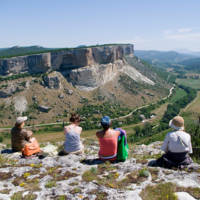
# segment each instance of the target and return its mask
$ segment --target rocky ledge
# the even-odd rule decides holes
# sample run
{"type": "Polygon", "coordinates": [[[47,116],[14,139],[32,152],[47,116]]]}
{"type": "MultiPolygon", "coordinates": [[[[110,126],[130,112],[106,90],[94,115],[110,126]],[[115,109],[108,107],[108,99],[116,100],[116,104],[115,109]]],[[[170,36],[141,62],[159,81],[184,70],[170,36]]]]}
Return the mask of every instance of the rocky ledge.
{"type": "Polygon", "coordinates": [[[148,166],[148,163],[161,155],[163,153],[159,150],[161,142],[155,142],[148,146],[144,145],[134,146],[130,145],[129,159],[124,162],[118,162],[112,163],[108,162],[104,163],[96,158],[99,148],[98,143],[91,140],[84,140],[85,150],[85,154],[81,156],[74,155],[45,157],[42,160],[37,157],[30,159],[20,159],[19,155],[7,154],[1,155],[0,176],[0,199],[38,199],[56,199],[60,200],[69,199],[87,199],[91,200],[100,199],[132,199],[136,200],[147,199],[185,199],[189,200],[196,199],[200,199],[200,165],[194,163],[183,170],[175,169],[166,169],[158,167],[154,167],[148,166]]]}

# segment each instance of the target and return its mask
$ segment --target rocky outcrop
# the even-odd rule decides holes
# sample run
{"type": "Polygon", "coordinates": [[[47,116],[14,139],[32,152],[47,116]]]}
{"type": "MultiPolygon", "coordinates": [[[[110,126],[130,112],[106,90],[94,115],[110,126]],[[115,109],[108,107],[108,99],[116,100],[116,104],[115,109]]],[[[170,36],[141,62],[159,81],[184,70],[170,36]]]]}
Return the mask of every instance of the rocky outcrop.
{"type": "Polygon", "coordinates": [[[133,55],[133,45],[114,45],[112,46],[106,46],[87,48],[70,50],[68,51],[63,51],[55,52],[51,53],[51,58],[52,68],[56,69],[57,70],[62,70],[62,71],[74,69],[97,64],[103,64],[114,63],[114,61],[118,60],[122,60],[125,56],[126,55],[133,55]]]}
{"type": "Polygon", "coordinates": [[[48,107],[44,105],[39,105],[38,108],[41,112],[48,112],[49,111],[49,107],[48,107]]]}
{"type": "Polygon", "coordinates": [[[10,96],[16,91],[19,89],[15,86],[10,86],[12,87],[7,87],[9,88],[5,89],[0,90],[0,98],[6,98],[10,96]]]}
{"type": "Polygon", "coordinates": [[[42,73],[46,72],[51,68],[51,64],[50,60],[51,58],[51,54],[49,53],[42,53],[44,54],[39,54],[27,56],[23,56],[15,57],[7,59],[1,59],[0,62],[0,75],[8,75],[17,74],[22,72],[37,73],[42,73]]]}
{"type": "MultiPolygon", "coordinates": [[[[133,45],[109,45],[107,46],[103,46],[87,48],[69,50],[46,53],[28,56],[22,56],[9,59],[0,60],[0,71],[1,75],[7,75],[16,74],[20,72],[39,73],[46,72],[50,69],[54,69],[58,71],[61,71],[68,81],[81,90],[88,91],[92,90],[103,84],[104,84],[112,79],[118,71],[122,69],[124,65],[124,56],[133,56],[133,45]]],[[[44,80],[45,84],[51,89],[60,89],[60,82],[59,77],[55,76],[47,76],[44,80]]]]}
{"type": "Polygon", "coordinates": [[[61,84],[60,80],[59,75],[56,74],[56,72],[51,74],[50,74],[44,78],[44,82],[46,86],[47,86],[51,89],[56,90],[60,89],[61,85],[61,84]]]}
{"type": "Polygon", "coordinates": [[[64,75],[67,79],[70,82],[74,85],[79,89],[85,91],[89,91],[93,90],[101,85],[102,85],[109,81],[115,76],[117,72],[123,68],[123,62],[122,60],[118,60],[113,63],[106,64],[102,64],[92,65],[85,67],[77,69],[74,69],[69,71],[65,71],[64,75]]]}
{"type": "MultiPolygon", "coordinates": [[[[148,199],[148,193],[152,187],[154,197],[151,193],[151,198],[155,197],[161,199],[163,198],[162,194],[171,195],[172,191],[170,187],[173,189],[178,199],[183,200],[185,196],[188,199],[199,199],[200,184],[199,180],[200,174],[200,165],[193,163],[183,170],[175,169],[168,169],[157,167],[148,167],[148,163],[154,159],[150,157],[157,156],[161,153],[160,148],[161,142],[155,142],[149,145],[130,146],[129,153],[129,157],[125,162],[105,163],[98,159],[99,143],[91,140],[87,141],[83,141],[86,150],[83,156],[77,155],[57,156],[48,156],[43,159],[36,158],[28,159],[21,159],[19,155],[8,154],[2,155],[7,157],[6,161],[0,167],[0,199],[9,199],[22,195],[27,199],[92,199],[107,199],[111,200],[122,199],[127,199],[144,200],[148,199]],[[166,183],[172,183],[170,185],[156,189],[156,187],[166,183]],[[142,194],[146,188],[145,197],[142,194]],[[178,190],[174,189],[177,185],[178,190]]],[[[2,153],[11,152],[7,150],[3,150],[2,153]]]]}

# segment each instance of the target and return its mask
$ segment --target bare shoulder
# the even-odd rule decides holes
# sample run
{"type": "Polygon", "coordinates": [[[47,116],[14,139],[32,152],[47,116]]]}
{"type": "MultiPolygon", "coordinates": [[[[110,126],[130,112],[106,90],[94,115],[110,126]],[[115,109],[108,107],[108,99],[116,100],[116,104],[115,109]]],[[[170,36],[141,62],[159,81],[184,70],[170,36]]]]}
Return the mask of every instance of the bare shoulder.
{"type": "Polygon", "coordinates": [[[77,126],[79,127],[77,127],[77,131],[80,135],[82,131],[82,127],[77,126]]]}
{"type": "Polygon", "coordinates": [[[68,126],[64,126],[64,128],[63,128],[65,133],[68,133],[70,130],[68,126]]]}
{"type": "Polygon", "coordinates": [[[96,134],[96,135],[98,138],[101,137],[101,131],[97,131],[96,134]]]}
{"type": "Polygon", "coordinates": [[[117,136],[121,135],[120,134],[120,131],[118,130],[115,131],[117,136]]]}

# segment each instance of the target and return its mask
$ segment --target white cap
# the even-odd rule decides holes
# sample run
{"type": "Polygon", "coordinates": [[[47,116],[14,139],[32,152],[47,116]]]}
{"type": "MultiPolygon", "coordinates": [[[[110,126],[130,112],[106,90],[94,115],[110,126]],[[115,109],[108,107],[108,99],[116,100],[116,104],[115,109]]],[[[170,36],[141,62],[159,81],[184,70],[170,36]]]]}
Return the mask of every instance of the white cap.
{"type": "Polygon", "coordinates": [[[28,119],[27,118],[26,116],[24,117],[18,117],[16,118],[16,122],[17,124],[21,124],[28,119]]]}

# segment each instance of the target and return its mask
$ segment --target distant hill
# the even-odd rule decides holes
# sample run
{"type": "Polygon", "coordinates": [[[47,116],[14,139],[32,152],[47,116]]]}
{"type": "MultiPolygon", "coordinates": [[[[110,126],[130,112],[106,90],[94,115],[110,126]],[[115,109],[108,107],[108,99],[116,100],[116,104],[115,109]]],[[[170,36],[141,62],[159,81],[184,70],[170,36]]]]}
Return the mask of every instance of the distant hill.
{"type": "Polygon", "coordinates": [[[15,47],[5,49],[7,48],[5,48],[2,50],[0,50],[0,57],[15,56],[23,54],[27,54],[35,52],[36,53],[43,52],[48,50],[52,50],[52,48],[46,48],[39,46],[34,46],[26,47],[15,46],[15,47]]]}
{"type": "Polygon", "coordinates": [[[170,50],[173,51],[183,54],[191,54],[194,52],[192,51],[191,51],[187,48],[176,48],[178,49],[174,49],[170,50]]]}
{"type": "Polygon", "coordinates": [[[168,52],[152,50],[144,51],[146,50],[135,50],[134,53],[136,56],[147,61],[152,60],[150,61],[156,62],[167,63],[165,62],[176,63],[193,58],[197,57],[193,55],[183,54],[181,54],[174,51],[168,51],[168,52]]]}
{"type": "Polygon", "coordinates": [[[199,57],[200,57],[200,50],[199,52],[195,52],[188,50],[190,49],[184,48],[177,48],[179,49],[174,49],[171,51],[175,51],[182,54],[186,54],[193,55],[199,57]]]}
{"type": "Polygon", "coordinates": [[[75,48],[78,48],[87,47],[85,46],[87,45],[80,45],[75,48]]]}
{"type": "Polygon", "coordinates": [[[0,48],[0,51],[4,51],[5,50],[9,48],[0,48]]]}
{"type": "Polygon", "coordinates": [[[193,58],[195,59],[191,59],[180,62],[179,64],[184,65],[185,65],[185,69],[188,70],[190,70],[200,72],[200,58],[193,58]]]}
{"type": "Polygon", "coordinates": [[[189,54],[200,57],[200,51],[198,52],[193,52],[189,54]]]}

